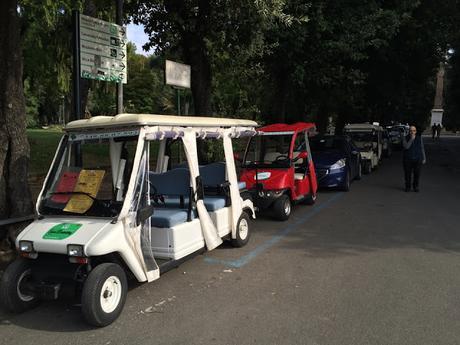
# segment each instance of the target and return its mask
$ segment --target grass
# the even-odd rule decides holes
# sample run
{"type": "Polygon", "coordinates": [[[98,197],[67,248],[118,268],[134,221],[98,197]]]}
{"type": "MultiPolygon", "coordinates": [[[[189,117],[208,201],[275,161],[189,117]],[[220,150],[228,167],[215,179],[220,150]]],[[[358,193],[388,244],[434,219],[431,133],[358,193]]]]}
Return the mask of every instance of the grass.
{"type": "Polygon", "coordinates": [[[52,128],[50,129],[28,129],[27,134],[30,145],[30,162],[29,171],[30,175],[40,176],[41,175],[46,175],[49,168],[54,157],[55,152],[63,133],[60,128],[52,128]]]}

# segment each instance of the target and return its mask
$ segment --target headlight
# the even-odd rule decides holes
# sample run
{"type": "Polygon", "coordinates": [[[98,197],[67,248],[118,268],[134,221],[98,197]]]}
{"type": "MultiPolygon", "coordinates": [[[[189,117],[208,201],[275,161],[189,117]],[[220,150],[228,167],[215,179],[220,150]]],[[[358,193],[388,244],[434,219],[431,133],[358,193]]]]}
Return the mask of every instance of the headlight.
{"type": "Polygon", "coordinates": [[[19,251],[21,252],[30,253],[34,252],[33,242],[31,241],[20,241],[19,244],[19,251]]]}
{"type": "Polygon", "coordinates": [[[345,164],[345,159],[341,159],[339,160],[330,167],[330,170],[337,170],[342,168],[345,167],[346,163],[345,164]]]}
{"type": "Polygon", "coordinates": [[[270,178],[271,174],[271,172],[258,172],[260,173],[256,173],[258,174],[254,176],[254,180],[265,180],[270,178]]]}
{"type": "Polygon", "coordinates": [[[67,252],[69,256],[76,257],[81,257],[85,256],[84,253],[84,247],[81,245],[69,244],[67,248],[67,252]]]}

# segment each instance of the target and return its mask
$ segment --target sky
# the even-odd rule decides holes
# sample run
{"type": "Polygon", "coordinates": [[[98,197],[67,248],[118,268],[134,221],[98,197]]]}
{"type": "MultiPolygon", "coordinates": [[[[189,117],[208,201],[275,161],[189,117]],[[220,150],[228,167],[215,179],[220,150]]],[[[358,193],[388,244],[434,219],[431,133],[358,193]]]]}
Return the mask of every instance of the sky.
{"type": "Polygon", "coordinates": [[[129,41],[133,42],[136,46],[136,52],[139,54],[145,55],[145,56],[149,55],[153,53],[152,51],[146,52],[142,49],[142,47],[148,40],[148,36],[144,32],[144,28],[142,25],[128,24],[127,27],[127,36],[129,41]]]}

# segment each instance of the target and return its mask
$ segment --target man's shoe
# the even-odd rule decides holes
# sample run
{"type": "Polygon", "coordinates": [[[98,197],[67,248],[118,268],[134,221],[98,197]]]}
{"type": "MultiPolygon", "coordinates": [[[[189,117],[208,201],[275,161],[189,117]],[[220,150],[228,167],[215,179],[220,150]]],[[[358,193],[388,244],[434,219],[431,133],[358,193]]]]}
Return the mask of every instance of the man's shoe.
{"type": "Polygon", "coordinates": [[[419,188],[418,187],[414,187],[414,192],[419,192],[419,188]]]}
{"type": "Polygon", "coordinates": [[[410,192],[410,187],[406,187],[405,190],[405,192],[410,192]]]}

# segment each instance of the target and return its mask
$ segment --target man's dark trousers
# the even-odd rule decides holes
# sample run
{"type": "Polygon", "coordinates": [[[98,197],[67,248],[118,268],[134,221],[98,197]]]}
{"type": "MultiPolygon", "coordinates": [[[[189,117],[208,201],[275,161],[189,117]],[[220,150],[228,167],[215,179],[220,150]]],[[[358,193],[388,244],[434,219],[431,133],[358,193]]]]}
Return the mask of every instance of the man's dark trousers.
{"type": "Polygon", "coordinates": [[[414,175],[412,187],[415,189],[419,187],[419,180],[422,162],[421,162],[417,160],[411,160],[407,159],[403,161],[403,162],[405,177],[405,183],[406,189],[410,189],[411,186],[412,174],[414,175]]]}

